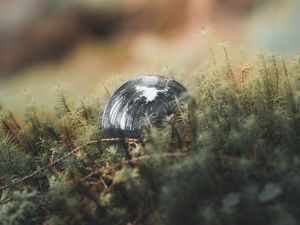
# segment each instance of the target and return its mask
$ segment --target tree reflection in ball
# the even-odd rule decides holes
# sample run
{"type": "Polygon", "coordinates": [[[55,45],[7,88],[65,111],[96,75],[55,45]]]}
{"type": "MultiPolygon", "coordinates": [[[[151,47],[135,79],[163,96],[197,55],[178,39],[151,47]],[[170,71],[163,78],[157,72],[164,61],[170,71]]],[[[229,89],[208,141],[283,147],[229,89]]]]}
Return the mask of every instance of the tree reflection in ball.
{"type": "Polygon", "coordinates": [[[176,108],[179,100],[180,101],[187,91],[185,87],[176,81],[162,76],[154,75],[150,75],[146,76],[141,76],[127,82],[117,89],[108,102],[104,110],[102,121],[103,137],[121,137],[134,138],[139,137],[142,125],[147,121],[153,126],[157,127],[161,126],[164,120],[173,113],[176,108]]]}

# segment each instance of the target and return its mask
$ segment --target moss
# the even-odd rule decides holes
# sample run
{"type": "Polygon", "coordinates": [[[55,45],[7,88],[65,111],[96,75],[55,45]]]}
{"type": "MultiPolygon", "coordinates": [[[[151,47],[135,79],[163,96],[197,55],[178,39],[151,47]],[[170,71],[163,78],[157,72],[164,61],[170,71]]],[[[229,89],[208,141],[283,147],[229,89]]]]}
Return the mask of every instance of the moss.
{"type": "Polygon", "coordinates": [[[298,206],[300,199],[300,181],[298,174],[300,167],[300,84],[299,61],[292,58],[283,60],[276,56],[259,56],[251,65],[237,69],[233,67],[226,48],[222,48],[226,56],[222,64],[215,59],[209,68],[200,72],[195,69],[196,79],[191,78],[190,90],[194,95],[194,100],[187,105],[182,105],[176,118],[160,129],[150,128],[142,133],[148,141],[144,144],[136,143],[130,147],[138,147],[133,158],[129,158],[117,149],[118,145],[108,147],[98,142],[101,135],[101,128],[99,124],[101,120],[101,106],[92,104],[93,100],[81,102],[77,108],[63,92],[59,92],[56,114],[51,116],[42,113],[34,104],[27,107],[23,119],[17,118],[11,113],[1,107],[1,132],[0,147],[1,185],[9,185],[2,192],[0,210],[0,221],[4,224],[207,224],[251,225],[256,224],[298,224],[300,220],[300,210],[298,206]],[[92,140],[91,144],[80,147],[78,151],[58,163],[52,163],[67,153],[92,140]],[[18,178],[42,168],[41,173],[17,184],[18,178]]]}

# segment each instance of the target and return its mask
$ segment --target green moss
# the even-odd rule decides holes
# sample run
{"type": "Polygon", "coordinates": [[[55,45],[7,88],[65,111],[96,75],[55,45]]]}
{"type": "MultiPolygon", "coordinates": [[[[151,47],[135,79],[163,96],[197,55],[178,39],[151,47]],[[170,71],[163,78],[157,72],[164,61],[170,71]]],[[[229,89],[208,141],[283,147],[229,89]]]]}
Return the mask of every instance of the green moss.
{"type": "Polygon", "coordinates": [[[298,224],[300,220],[300,180],[298,175],[300,167],[300,69],[299,61],[292,58],[283,61],[280,57],[270,56],[261,56],[247,68],[235,69],[232,65],[225,48],[225,59],[223,63],[215,62],[205,71],[194,70],[198,78],[191,81],[190,89],[194,96],[194,101],[180,107],[178,118],[168,123],[164,129],[150,128],[143,133],[148,141],[142,149],[137,152],[131,161],[115,147],[108,147],[95,143],[84,147],[78,152],[60,163],[51,167],[47,166],[52,162],[78,146],[101,137],[101,128],[99,124],[102,108],[91,100],[74,104],[60,91],[55,115],[50,116],[39,111],[34,104],[28,105],[23,119],[16,119],[12,113],[1,108],[0,171],[1,176],[0,185],[10,185],[2,194],[0,209],[0,223],[5,224],[178,224],[250,225],[255,224],[298,224]],[[19,184],[12,185],[22,176],[40,168],[45,168],[42,173],[19,184]]]}

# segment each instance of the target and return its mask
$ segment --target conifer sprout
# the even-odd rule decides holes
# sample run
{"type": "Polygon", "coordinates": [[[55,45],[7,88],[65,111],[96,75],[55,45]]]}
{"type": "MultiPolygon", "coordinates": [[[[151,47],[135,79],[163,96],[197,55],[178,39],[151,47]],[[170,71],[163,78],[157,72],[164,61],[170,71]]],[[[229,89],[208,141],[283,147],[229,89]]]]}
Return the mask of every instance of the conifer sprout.
{"type": "Polygon", "coordinates": [[[140,137],[141,128],[145,125],[159,127],[163,126],[163,122],[175,111],[178,105],[178,101],[184,101],[188,96],[186,88],[178,82],[159,75],[148,75],[146,76],[140,76],[127,82],[117,89],[108,102],[104,110],[102,121],[103,137],[108,138],[114,137],[135,138],[140,137]]]}

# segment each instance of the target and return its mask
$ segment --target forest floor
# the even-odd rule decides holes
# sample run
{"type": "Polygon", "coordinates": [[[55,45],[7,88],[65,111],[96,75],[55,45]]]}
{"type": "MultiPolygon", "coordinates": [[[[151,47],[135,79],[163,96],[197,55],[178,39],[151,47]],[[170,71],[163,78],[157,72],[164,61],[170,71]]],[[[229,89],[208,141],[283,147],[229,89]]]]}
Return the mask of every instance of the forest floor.
{"type": "Polygon", "coordinates": [[[43,224],[184,224],[228,224],[232,225],[299,224],[300,220],[299,202],[300,198],[299,178],[300,160],[299,146],[300,142],[300,61],[298,56],[284,57],[264,54],[253,57],[240,51],[232,57],[226,45],[222,44],[216,49],[209,48],[207,52],[210,56],[206,62],[181,69],[172,69],[162,73],[183,83],[194,97],[191,102],[179,104],[179,115],[175,121],[168,121],[163,128],[146,127],[141,139],[125,139],[134,153],[128,155],[110,144],[121,140],[101,140],[101,119],[103,106],[116,87],[132,76],[124,75],[113,77],[100,95],[88,94],[83,98],[74,99],[61,87],[57,89],[52,103],[48,105],[46,98],[41,103],[29,94],[24,109],[15,113],[1,106],[0,165],[0,225],[43,224]]]}

